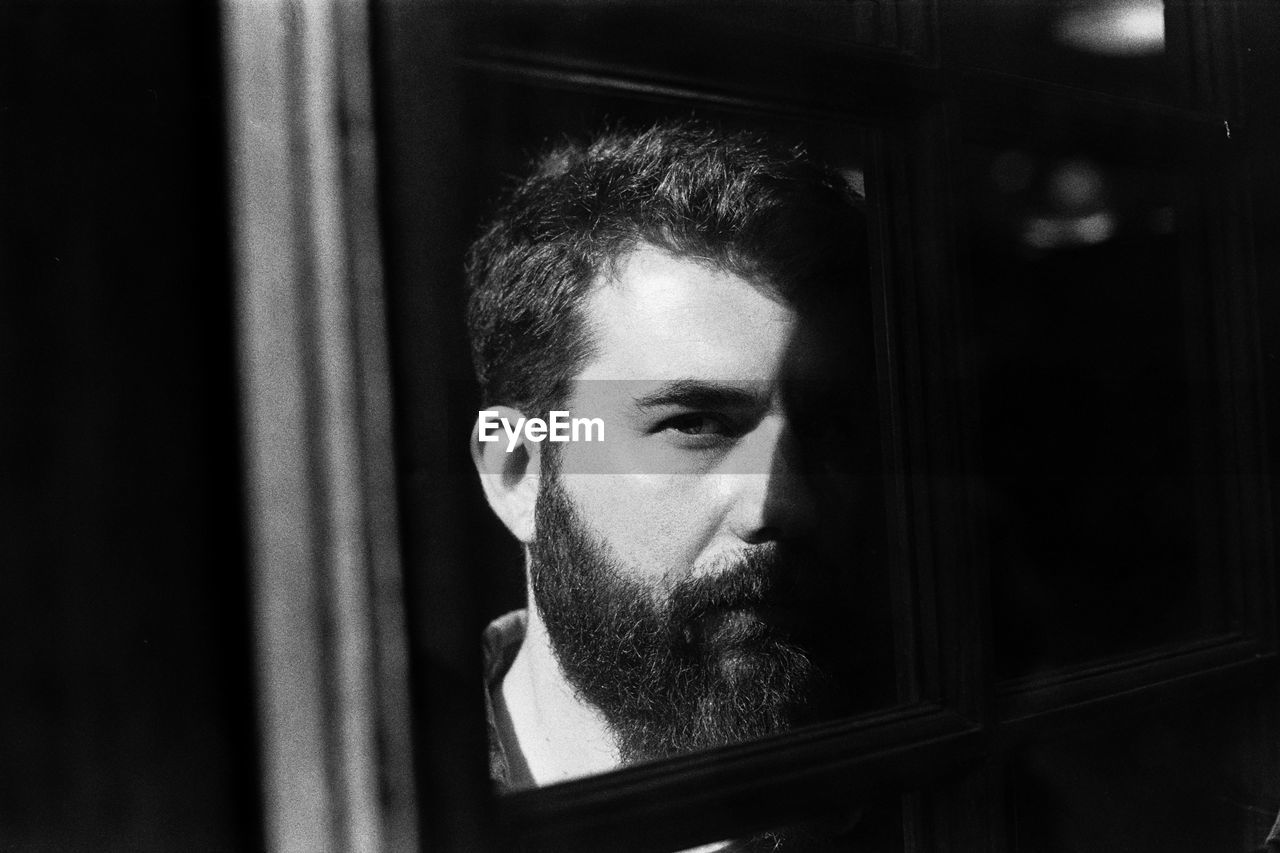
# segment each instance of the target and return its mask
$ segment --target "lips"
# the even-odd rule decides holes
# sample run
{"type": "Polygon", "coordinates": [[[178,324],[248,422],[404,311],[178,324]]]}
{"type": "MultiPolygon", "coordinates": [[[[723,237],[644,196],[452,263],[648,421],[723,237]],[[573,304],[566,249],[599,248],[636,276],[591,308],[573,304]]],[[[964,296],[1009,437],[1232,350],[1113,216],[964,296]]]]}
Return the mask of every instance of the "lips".
{"type": "Polygon", "coordinates": [[[713,637],[731,636],[736,637],[745,637],[756,633],[762,621],[755,608],[733,608],[729,609],[719,609],[707,614],[700,622],[706,635],[713,637]]]}
{"type": "Polygon", "coordinates": [[[689,645],[706,647],[721,651],[748,646],[770,639],[785,639],[790,633],[795,621],[794,611],[790,608],[780,606],[751,604],[725,607],[715,607],[704,610],[683,625],[683,640],[689,645]]]}

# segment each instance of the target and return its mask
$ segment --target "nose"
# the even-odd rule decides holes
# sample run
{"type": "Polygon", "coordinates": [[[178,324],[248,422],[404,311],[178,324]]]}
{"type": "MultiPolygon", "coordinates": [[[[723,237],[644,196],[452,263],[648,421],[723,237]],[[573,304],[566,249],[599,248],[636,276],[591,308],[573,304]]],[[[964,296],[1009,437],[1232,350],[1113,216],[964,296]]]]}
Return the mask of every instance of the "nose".
{"type": "Polygon", "coordinates": [[[801,466],[795,437],[786,419],[779,414],[765,417],[734,451],[733,472],[726,475],[725,482],[730,494],[727,522],[733,534],[748,545],[793,539],[812,532],[817,522],[817,502],[810,483],[801,466]]]}

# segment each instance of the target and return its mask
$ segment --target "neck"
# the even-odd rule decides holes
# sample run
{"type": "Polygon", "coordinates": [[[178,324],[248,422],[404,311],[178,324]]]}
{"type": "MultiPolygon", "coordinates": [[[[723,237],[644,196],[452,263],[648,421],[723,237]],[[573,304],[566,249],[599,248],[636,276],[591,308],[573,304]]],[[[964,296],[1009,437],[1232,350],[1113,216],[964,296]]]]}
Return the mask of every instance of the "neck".
{"type": "Polygon", "coordinates": [[[536,785],[541,786],[617,769],[621,764],[615,741],[599,709],[579,699],[565,677],[553,653],[549,638],[535,606],[529,601],[525,639],[502,683],[502,695],[519,748],[536,785]]]}

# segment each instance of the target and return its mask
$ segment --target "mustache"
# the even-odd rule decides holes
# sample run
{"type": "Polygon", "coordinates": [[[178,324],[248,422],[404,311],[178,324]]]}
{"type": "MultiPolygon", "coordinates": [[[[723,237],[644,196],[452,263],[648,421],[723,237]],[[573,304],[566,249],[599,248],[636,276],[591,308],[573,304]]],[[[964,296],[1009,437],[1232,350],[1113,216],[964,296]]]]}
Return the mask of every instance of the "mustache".
{"type": "Polygon", "coordinates": [[[673,585],[669,592],[666,623],[674,633],[688,641],[691,627],[727,611],[742,610],[766,612],[794,607],[798,601],[796,581],[799,555],[783,549],[778,543],[769,543],[749,548],[719,561],[709,569],[694,576],[684,578],[673,585]]]}

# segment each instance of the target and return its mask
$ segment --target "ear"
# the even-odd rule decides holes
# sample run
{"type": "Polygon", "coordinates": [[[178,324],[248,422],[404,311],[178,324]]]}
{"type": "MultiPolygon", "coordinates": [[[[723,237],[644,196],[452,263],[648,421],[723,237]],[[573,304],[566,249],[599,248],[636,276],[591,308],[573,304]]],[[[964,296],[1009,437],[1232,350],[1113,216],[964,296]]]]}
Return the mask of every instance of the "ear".
{"type": "Polygon", "coordinates": [[[518,540],[527,546],[533,539],[535,505],[538,491],[540,468],[540,443],[527,440],[523,432],[523,413],[505,405],[481,410],[471,434],[470,449],[485,495],[492,510],[518,540]],[[510,449],[510,434],[500,425],[503,420],[512,431],[520,424],[518,443],[510,449]],[[481,440],[482,430],[485,425],[489,440],[481,440]]]}

